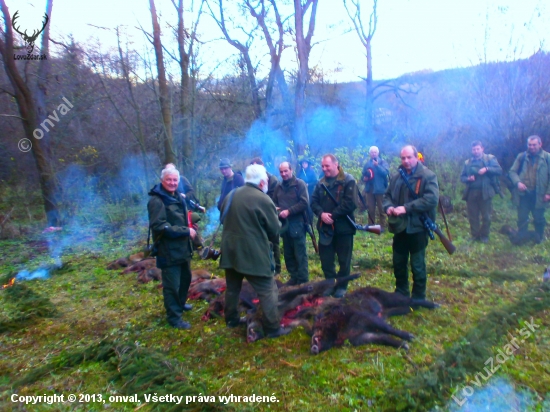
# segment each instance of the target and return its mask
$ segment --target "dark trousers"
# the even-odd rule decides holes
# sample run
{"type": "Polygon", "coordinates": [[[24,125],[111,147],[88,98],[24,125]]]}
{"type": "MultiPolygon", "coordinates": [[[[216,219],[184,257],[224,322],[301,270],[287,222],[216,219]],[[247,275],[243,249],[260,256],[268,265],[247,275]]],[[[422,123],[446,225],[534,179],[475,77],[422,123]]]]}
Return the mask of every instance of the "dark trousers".
{"type": "Polygon", "coordinates": [[[532,214],[534,221],[535,232],[539,235],[542,240],[545,228],[547,222],[544,215],[545,211],[545,208],[535,208],[536,204],[536,192],[532,191],[521,196],[519,196],[518,219],[518,232],[527,232],[529,221],[529,214],[532,214]]]}
{"type": "Polygon", "coordinates": [[[376,224],[376,208],[378,211],[378,223],[382,228],[386,228],[386,215],[383,209],[382,204],[383,198],[383,194],[366,193],[368,213],[372,220],[369,224],[376,224]]]}
{"type": "Polygon", "coordinates": [[[263,313],[262,319],[265,333],[273,332],[279,329],[280,325],[280,318],[277,307],[278,303],[278,290],[275,281],[273,277],[266,277],[249,275],[238,272],[233,269],[225,269],[226,283],[227,287],[225,293],[225,318],[226,324],[238,324],[240,315],[238,309],[239,297],[242,286],[243,279],[246,278],[258,295],[263,313]]]}
{"type": "Polygon", "coordinates": [[[427,276],[425,258],[425,253],[428,242],[428,236],[425,231],[408,235],[405,231],[394,235],[393,242],[393,261],[394,273],[396,280],[396,287],[395,291],[409,297],[409,285],[408,264],[410,256],[411,269],[413,277],[412,299],[425,299],[427,276]]]}
{"type": "Polygon", "coordinates": [[[286,268],[290,275],[291,279],[293,279],[299,284],[308,282],[309,278],[308,259],[306,248],[306,237],[305,233],[295,238],[291,237],[289,233],[287,232],[282,235],[283,243],[283,249],[286,268]]]}
{"type": "Polygon", "coordinates": [[[274,244],[273,245],[273,256],[275,268],[275,274],[279,274],[281,271],[281,259],[280,242],[280,238],[278,235],[277,238],[274,244]]]}
{"type": "Polygon", "coordinates": [[[188,291],[192,278],[190,266],[190,260],[181,265],[172,266],[162,269],[162,280],[164,303],[168,323],[173,326],[180,320],[183,312],[183,307],[186,303],[188,291]]]}
{"type": "MultiPolygon", "coordinates": [[[[353,235],[351,234],[344,235],[338,234],[333,235],[332,242],[328,245],[319,244],[319,254],[324,275],[326,279],[349,276],[351,271],[351,262],[353,247],[353,235]],[[335,262],[335,255],[337,256],[339,267],[338,273],[336,273],[335,262]]],[[[347,287],[347,282],[339,288],[346,289],[347,287]]]]}
{"type": "Polygon", "coordinates": [[[483,201],[482,191],[474,189],[475,190],[469,190],[467,201],[467,211],[471,232],[471,236],[474,238],[488,238],[489,236],[491,222],[492,204],[492,198],[483,201]],[[481,226],[480,223],[480,215],[481,217],[481,226]]]}

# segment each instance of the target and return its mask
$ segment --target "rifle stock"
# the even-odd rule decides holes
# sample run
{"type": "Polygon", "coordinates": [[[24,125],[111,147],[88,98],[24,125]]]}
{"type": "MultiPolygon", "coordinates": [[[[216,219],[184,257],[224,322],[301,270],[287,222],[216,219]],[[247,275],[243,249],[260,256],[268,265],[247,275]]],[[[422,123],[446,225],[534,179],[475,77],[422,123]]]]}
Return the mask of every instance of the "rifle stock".
{"type": "Polygon", "coordinates": [[[381,226],[379,225],[366,225],[362,227],[365,229],[360,229],[378,235],[382,234],[381,233],[381,226]]]}
{"type": "Polygon", "coordinates": [[[449,239],[445,237],[445,236],[437,226],[432,232],[436,233],[439,239],[449,254],[451,255],[455,252],[456,248],[449,239]]]}
{"type": "Polygon", "coordinates": [[[348,214],[346,216],[348,220],[356,229],[356,230],[365,231],[379,235],[381,234],[381,226],[379,225],[364,225],[364,226],[357,223],[350,218],[348,214]]]}
{"type": "Polygon", "coordinates": [[[356,225],[357,229],[360,230],[372,233],[378,235],[382,234],[381,233],[381,226],[379,225],[366,225],[362,226],[360,225],[356,225]]]}

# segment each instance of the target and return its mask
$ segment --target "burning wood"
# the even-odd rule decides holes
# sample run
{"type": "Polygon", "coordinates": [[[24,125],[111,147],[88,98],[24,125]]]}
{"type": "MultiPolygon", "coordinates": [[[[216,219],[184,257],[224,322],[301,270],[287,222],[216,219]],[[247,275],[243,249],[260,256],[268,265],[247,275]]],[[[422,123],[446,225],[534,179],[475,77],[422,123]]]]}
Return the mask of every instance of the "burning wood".
{"type": "Polygon", "coordinates": [[[8,283],[3,285],[2,288],[3,289],[9,288],[10,287],[14,285],[15,281],[15,277],[13,277],[13,279],[12,277],[8,283]]]}

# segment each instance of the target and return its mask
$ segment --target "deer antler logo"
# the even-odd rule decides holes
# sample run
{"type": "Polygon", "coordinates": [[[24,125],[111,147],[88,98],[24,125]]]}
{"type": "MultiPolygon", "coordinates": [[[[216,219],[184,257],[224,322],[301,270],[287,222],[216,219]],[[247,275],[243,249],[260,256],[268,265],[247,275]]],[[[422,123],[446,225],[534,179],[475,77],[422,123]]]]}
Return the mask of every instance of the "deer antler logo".
{"type": "Polygon", "coordinates": [[[39,30],[34,30],[31,36],[29,36],[26,29],[25,32],[22,32],[15,26],[16,20],[19,16],[18,15],[19,11],[16,11],[12,19],[12,26],[14,30],[22,36],[27,45],[26,47],[28,55],[32,53],[34,49],[35,42],[40,33],[44,30],[49,20],[48,16],[45,12],[44,16],[43,27],[39,30]]]}

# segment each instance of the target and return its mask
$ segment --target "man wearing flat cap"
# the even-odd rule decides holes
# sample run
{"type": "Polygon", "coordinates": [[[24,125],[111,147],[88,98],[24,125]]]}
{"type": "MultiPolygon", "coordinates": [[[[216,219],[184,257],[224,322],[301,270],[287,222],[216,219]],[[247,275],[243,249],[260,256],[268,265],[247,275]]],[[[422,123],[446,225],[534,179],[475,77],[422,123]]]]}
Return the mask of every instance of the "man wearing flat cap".
{"type": "Polygon", "coordinates": [[[232,169],[232,165],[227,157],[220,159],[219,167],[220,171],[224,178],[222,183],[220,196],[217,204],[218,210],[221,210],[221,206],[226,196],[234,189],[240,187],[244,185],[244,180],[242,175],[238,173],[234,173],[232,169]]]}

